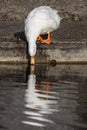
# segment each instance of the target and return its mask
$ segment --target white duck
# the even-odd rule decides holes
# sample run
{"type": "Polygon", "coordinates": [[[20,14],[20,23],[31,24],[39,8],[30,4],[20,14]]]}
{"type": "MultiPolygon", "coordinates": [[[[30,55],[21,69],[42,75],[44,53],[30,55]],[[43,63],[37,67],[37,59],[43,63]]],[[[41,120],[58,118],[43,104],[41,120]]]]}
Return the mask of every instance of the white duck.
{"type": "Polygon", "coordinates": [[[61,19],[62,18],[58,15],[57,10],[55,10],[48,6],[43,6],[36,8],[30,12],[25,21],[25,34],[27,41],[29,45],[28,44],[29,48],[29,53],[31,57],[30,64],[35,64],[36,47],[36,42],[37,40],[43,42],[41,43],[45,43],[50,44],[50,32],[54,31],[55,30],[59,27],[61,19]],[[43,39],[40,35],[41,34],[47,34],[48,32],[48,37],[47,39],[43,39]]]}

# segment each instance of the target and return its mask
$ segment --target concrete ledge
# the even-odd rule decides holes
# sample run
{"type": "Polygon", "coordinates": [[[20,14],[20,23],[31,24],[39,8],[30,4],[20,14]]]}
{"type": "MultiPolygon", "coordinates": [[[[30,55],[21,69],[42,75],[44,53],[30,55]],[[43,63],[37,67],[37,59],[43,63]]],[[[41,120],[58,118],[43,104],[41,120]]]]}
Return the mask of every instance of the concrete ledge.
{"type": "MultiPolygon", "coordinates": [[[[55,62],[65,63],[63,62],[72,63],[76,63],[74,62],[78,63],[79,61],[79,63],[83,62],[86,63],[87,61],[87,41],[83,40],[84,41],[61,41],[54,43],[51,44],[49,48],[46,48],[46,45],[45,48],[40,46],[39,45],[37,54],[38,58],[40,54],[40,56],[45,54],[47,56],[47,63],[48,62],[52,61],[53,60],[57,61],[55,62]],[[41,50],[43,51],[40,51],[41,50]]],[[[44,63],[45,61],[46,62],[46,60],[44,61],[42,60],[44,63]]]]}
{"type": "Polygon", "coordinates": [[[0,42],[0,62],[3,63],[16,63],[20,62],[21,63],[26,63],[27,62],[26,53],[26,44],[25,46],[26,43],[21,42],[19,43],[15,41],[10,41],[10,38],[9,41],[6,41],[6,38],[4,42],[4,38],[3,41],[0,42]]]}
{"type": "MultiPolygon", "coordinates": [[[[51,45],[47,45],[39,43],[37,43],[37,48],[36,63],[48,63],[52,61],[56,61],[58,63],[87,63],[87,23],[85,22],[72,22],[62,21],[60,28],[51,34],[52,41],[51,45]]],[[[0,31],[0,63],[27,63],[29,59],[28,53],[27,50],[27,42],[26,42],[23,30],[23,23],[2,23],[0,26],[1,30],[0,31]]]]}

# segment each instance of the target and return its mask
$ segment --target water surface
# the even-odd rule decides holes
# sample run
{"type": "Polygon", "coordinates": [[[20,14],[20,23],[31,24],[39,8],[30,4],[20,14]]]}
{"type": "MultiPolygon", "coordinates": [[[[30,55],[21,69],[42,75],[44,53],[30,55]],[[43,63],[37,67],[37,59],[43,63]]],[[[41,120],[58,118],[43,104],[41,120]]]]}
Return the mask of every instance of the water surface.
{"type": "Polygon", "coordinates": [[[86,130],[87,128],[87,65],[58,65],[54,67],[47,65],[36,65],[34,69],[34,67],[29,67],[21,65],[0,65],[0,130],[30,130],[28,129],[35,130],[54,130],[52,129],[59,130],[86,130]]]}

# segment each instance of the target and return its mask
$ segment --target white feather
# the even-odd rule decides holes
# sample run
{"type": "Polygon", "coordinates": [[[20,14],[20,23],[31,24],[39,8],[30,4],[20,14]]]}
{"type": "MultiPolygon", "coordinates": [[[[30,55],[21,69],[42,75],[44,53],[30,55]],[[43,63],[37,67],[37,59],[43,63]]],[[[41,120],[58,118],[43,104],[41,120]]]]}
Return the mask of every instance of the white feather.
{"type": "Polygon", "coordinates": [[[34,56],[36,53],[36,43],[37,37],[41,34],[46,34],[47,32],[51,32],[55,30],[59,27],[61,19],[62,18],[58,15],[57,10],[55,10],[48,6],[42,6],[37,8],[36,8],[30,12],[25,21],[25,34],[27,41],[29,45],[29,52],[30,56],[34,56]]]}

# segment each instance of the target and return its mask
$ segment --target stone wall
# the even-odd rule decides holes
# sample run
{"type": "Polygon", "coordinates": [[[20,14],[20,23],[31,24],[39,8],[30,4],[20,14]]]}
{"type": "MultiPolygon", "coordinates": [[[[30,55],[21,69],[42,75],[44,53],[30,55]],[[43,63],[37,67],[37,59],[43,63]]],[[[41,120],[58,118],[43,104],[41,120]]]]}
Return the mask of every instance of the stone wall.
{"type": "Polygon", "coordinates": [[[46,5],[52,6],[52,7],[57,9],[59,12],[59,13],[63,18],[68,19],[75,20],[75,21],[79,20],[83,21],[87,20],[87,0],[0,0],[0,21],[6,21],[10,20],[13,21],[24,21],[25,18],[30,11],[34,8],[39,6],[46,5]]]}

